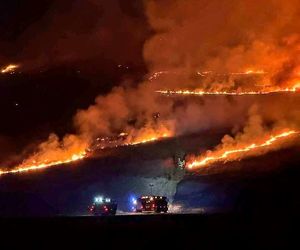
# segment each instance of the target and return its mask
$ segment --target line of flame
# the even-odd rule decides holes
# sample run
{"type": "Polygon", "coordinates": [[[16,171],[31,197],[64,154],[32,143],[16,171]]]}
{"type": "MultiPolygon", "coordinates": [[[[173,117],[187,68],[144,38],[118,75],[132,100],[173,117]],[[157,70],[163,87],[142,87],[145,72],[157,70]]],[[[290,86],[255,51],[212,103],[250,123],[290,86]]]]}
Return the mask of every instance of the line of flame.
{"type": "Polygon", "coordinates": [[[10,64],[6,66],[1,69],[1,72],[2,74],[14,72],[15,69],[19,68],[19,65],[15,64],[10,64]]]}
{"type": "MultiPolygon", "coordinates": [[[[238,75],[265,75],[269,73],[262,70],[250,70],[252,69],[241,72],[232,72],[224,73],[209,71],[196,71],[196,74],[203,77],[211,75],[215,76],[219,76],[238,75]]],[[[157,71],[151,74],[148,79],[149,80],[151,81],[156,79],[163,75],[168,75],[172,74],[173,75],[183,74],[183,72],[177,71],[164,70],[160,71],[157,71]]]]}
{"type": "Polygon", "coordinates": [[[65,160],[60,160],[47,163],[46,161],[43,163],[38,164],[34,165],[22,165],[22,164],[15,168],[10,170],[0,170],[0,176],[2,175],[9,174],[13,174],[27,172],[43,169],[48,168],[54,166],[65,164],[81,160],[87,157],[87,153],[85,151],[77,154],[74,154],[69,158],[65,160]]]}
{"type": "Polygon", "coordinates": [[[219,156],[198,157],[201,159],[197,160],[191,160],[193,161],[187,163],[187,168],[190,169],[198,168],[202,167],[207,166],[216,162],[225,161],[231,161],[231,159],[229,159],[229,156],[234,154],[247,152],[261,148],[265,148],[271,145],[277,141],[283,138],[285,138],[299,133],[299,131],[290,130],[290,131],[285,132],[275,135],[270,136],[270,138],[260,144],[256,144],[254,143],[244,147],[238,149],[228,150],[223,153],[219,156]]]}
{"type": "MultiPolygon", "coordinates": [[[[28,172],[39,170],[59,165],[61,165],[81,160],[87,158],[87,154],[86,151],[84,151],[73,155],[69,158],[65,160],[61,160],[50,162],[45,161],[42,163],[30,165],[28,164],[24,165],[22,164],[10,170],[0,170],[0,175],[14,174],[28,172]]],[[[161,139],[164,138],[170,137],[170,135],[166,133],[161,136],[149,138],[135,141],[134,142],[126,143],[120,145],[117,147],[127,146],[131,146],[143,144],[153,142],[161,139]]],[[[108,147],[110,146],[106,147],[101,148],[101,149],[110,148],[108,147]]]]}
{"type": "Polygon", "coordinates": [[[167,133],[165,133],[162,135],[157,137],[153,137],[145,139],[139,140],[129,143],[122,144],[121,146],[131,146],[143,144],[152,142],[163,139],[163,138],[167,138],[172,136],[171,135],[167,133]]]}
{"type": "Polygon", "coordinates": [[[278,89],[266,91],[251,91],[239,92],[233,91],[235,92],[227,91],[209,91],[197,90],[193,91],[187,90],[158,90],[155,92],[161,94],[166,95],[187,95],[185,96],[191,95],[196,96],[215,95],[221,95],[234,96],[253,95],[265,95],[279,93],[294,93],[298,91],[300,89],[297,87],[291,87],[293,88],[288,88],[278,89]]]}

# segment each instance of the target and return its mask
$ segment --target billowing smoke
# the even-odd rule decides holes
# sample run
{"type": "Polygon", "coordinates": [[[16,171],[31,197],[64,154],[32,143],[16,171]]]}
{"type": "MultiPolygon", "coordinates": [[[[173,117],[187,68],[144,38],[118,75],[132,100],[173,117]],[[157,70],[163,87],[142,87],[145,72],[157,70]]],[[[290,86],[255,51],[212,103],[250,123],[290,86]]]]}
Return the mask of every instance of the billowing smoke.
{"type": "MultiPolygon", "coordinates": [[[[299,87],[299,27],[298,16],[300,12],[300,5],[298,1],[244,1],[198,1],[194,0],[182,1],[161,1],[149,0],[147,6],[147,12],[150,24],[158,32],[146,42],[144,52],[145,60],[149,66],[150,74],[160,89],[178,89],[195,88],[213,91],[239,91],[243,88],[247,91],[254,91],[263,89],[299,87]],[[245,72],[259,72],[259,74],[241,74],[245,72]]],[[[219,105],[219,100],[209,106],[205,105],[198,105],[192,114],[199,117],[199,112],[213,113],[223,121],[223,125],[235,124],[232,131],[234,138],[229,135],[224,137],[221,144],[212,153],[208,153],[208,157],[217,154],[221,155],[228,149],[240,149],[247,145],[253,145],[263,138],[267,138],[285,129],[298,131],[300,127],[298,110],[300,103],[296,96],[285,96],[276,95],[268,97],[238,98],[231,110],[226,111],[227,104],[219,105]],[[239,107],[246,107],[250,110],[248,123],[244,118],[244,129],[234,112],[239,112],[240,117],[245,118],[248,111],[239,107]],[[255,113],[250,107],[255,104],[255,113]]],[[[249,153],[255,155],[265,153],[272,149],[280,149],[283,145],[277,143],[269,147],[249,153]]],[[[199,124],[198,129],[209,120],[205,116],[201,116],[202,120],[199,124]]],[[[236,160],[245,157],[244,151],[234,156],[236,160]]],[[[219,158],[224,161],[229,160],[223,157],[219,158]]],[[[200,156],[200,160],[204,158],[200,156]]]]}
{"type": "MultiPolygon", "coordinates": [[[[150,76],[160,75],[142,83],[137,88],[123,87],[115,88],[109,95],[97,97],[95,104],[83,111],[79,111],[75,118],[75,122],[80,131],[86,134],[100,135],[123,131],[129,132],[146,128],[156,128],[157,124],[161,124],[171,130],[174,135],[216,127],[237,126],[245,122],[249,108],[255,103],[262,114],[262,123],[283,123],[287,126],[291,123],[295,126],[298,122],[297,110],[300,102],[295,98],[291,98],[289,103],[284,102],[283,97],[247,98],[234,100],[226,98],[209,98],[198,101],[185,100],[183,104],[174,99],[161,98],[153,92],[157,89],[172,86],[179,87],[200,84],[195,76],[198,71],[209,71],[221,73],[242,72],[249,70],[262,70],[267,73],[261,77],[250,77],[246,79],[250,88],[262,84],[288,86],[298,80],[297,64],[298,34],[297,14],[300,10],[300,4],[296,1],[285,2],[281,1],[233,1],[229,2],[211,1],[197,1],[193,0],[183,1],[162,1],[148,0],[146,4],[147,15],[150,24],[156,33],[145,43],[144,56],[149,68],[150,76]],[[160,112],[160,118],[154,121],[153,114],[160,112]]],[[[219,88],[232,87],[243,80],[230,77],[219,80],[209,78],[204,81],[205,85],[210,84],[212,88],[219,88]]]]}
{"type": "Polygon", "coordinates": [[[202,168],[206,168],[216,163],[240,160],[248,157],[261,155],[269,152],[290,146],[300,140],[297,141],[300,131],[291,127],[281,126],[283,125],[278,123],[271,126],[266,126],[257,111],[257,107],[253,106],[250,110],[249,114],[249,118],[242,132],[237,132],[235,136],[225,135],[222,140],[220,145],[219,145],[212,151],[208,151],[199,156],[188,156],[187,162],[187,166],[189,169],[202,168]]]}
{"type": "Polygon", "coordinates": [[[114,135],[123,131],[130,134],[143,133],[151,133],[150,131],[158,133],[161,131],[170,131],[171,135],[180,135],[189,132],[193,132],[207,129],[212,127],[229,126],[233,125],[232,120],[236,122],[244,120],[239,118],[240,114],[247,110],[247,104],[242,104],[235,108],[236,103],[228,101],[226,98],[214,98],[200,101],[196,100],[189,100],[182,102],[162,97],[155,93],[156,85],[152,83],[145,82],[140,84],[137,88],[116,87],[111,93],[106,96],[98,96],[94,104],[85,110],[80,110],[75,117],[75,123],[81,133],[92,136],[114,135]]]}
{"type": "MultiPolygon", "coordinates": [[[[162,85],[179,87],[192,83],[195,73],[201,71],[211,71],[220,73],[243,72],[249,70],[262,70],[268,73],[268,77],[258,84],[290,85],[295,80],[299,79],[298,65],[299,37],[299,24],[298,19],[300,8],[299,2],[294,0],[288,2],[279,0],[269,1],[250,0],[244,1],[211,1],[207,0],[169,1],[161,1],[149,0],[147,6],[147,12],[150,24],[158,32],[146,42],[144,54],[151,72],[157,72],[164,71],[181,73],[181,78],[176,74],[169,79],[162,79],[162,85]]],[[[210,87],[215,88],[218,82],[210,82],[210,87]]]]}

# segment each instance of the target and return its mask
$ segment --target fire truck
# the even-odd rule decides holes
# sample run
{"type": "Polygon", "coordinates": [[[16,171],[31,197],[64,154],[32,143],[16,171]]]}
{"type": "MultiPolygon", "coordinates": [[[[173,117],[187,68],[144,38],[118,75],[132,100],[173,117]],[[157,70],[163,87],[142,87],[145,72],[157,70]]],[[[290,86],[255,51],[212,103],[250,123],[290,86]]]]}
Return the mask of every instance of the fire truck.
{"type": "Polygon", "coordinates": [[[167,197],[161,196],[154,196],[150,195],[152,196],[143,196],[137,199],[133,200],[134,210],[136,212],[146,212],[159,213],[164,212],[162,213],[167,213],[168,209],[168,201],[167,197]]]}
{"type": "Polygon", "coordinates": [[[91,215],[98,216],[106,216],[115,215],[117,210],[117,203],[110,198],[99,196],[97,197],[95,197],[94,200],[93,204],[90,206],[89,206],[88,210],[91,215]]]}

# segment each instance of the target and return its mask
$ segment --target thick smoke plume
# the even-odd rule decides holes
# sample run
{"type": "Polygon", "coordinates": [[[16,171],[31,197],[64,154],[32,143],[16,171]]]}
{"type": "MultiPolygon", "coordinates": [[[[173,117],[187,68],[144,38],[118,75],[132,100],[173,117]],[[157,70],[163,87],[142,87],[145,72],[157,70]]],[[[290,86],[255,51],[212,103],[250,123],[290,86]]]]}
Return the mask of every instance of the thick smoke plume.
{"type": "MultiPolygon", "coordinates": [[[[206,0],[198,1],[194,0],[182,1],[163,1],[149,0],[147,11],[150,24],[158,32],[145,43],[144,56],[150,70],[150,74],[161,89],[179,89],[192,88],[207,89],[213,91],[231,91],[243,89],[247,91],[254,91],[263,89],[299,87],[300,80],[299,61],[299,25],[298,18],[300,11],[300,5],[298,1],[282,1],[278,0],[270,1],[210,1],[206,0]],[[259,75],[251,74],[247,75],[239,74],[244,72],[265,72],[259,75]]],[[[224,137],[221,144],[216,148],[217,152],[236,146],[254,143],[260,139],[285,128],[299,130],[300,126],[298,112],[300,105],[300,100],[295,96],[285,96],[275,95],[270,97],[238,98],[233,109],[223,116],[223,125],[234,123],[232,134],[236,134],[234,138],[228,135],[224,137]],[[238,111],[241,106],[247,106],[250,111],[249,119],[243,129],[233,113],[238,111]],[[251,108],[252,104],[256,105],[255,112],[251,108]]],[[[198,105],[196,109],[210,113],[214,111],[217,102],[208,107],[198,105]]],[[[253,152],[257,155],[264,153],[271,149],[279,149],[282,145],[275,144],[270,148],[253,152]]],[[[218,106],[219,113],[226,112],[225,106],[218,106]]],[[[245,109],[240,109],[240,117],[246,117],[245,109]]],[[[206,117],[202,116],[202,123],[207,122],[206,117]]],[[[218,111],[214,114],[220,117],[218,111]]]]}
{"type": "MultiPolygon", "coordinates": [[[[156,33],[146,43],[144,49],[144,56],[149,68],[150,76],[163,72],[160,77],[141,83],[137,88],[123,87],[116,88],[108,95],[98,97],[94,105],[90,106],[87,110],[79,111],[75,118],[75,122],[81,133],[97,135],[111,134],[125,130],[127,132],[144,128],[155,127],[159,123],[171,130],[174,135],[215,127],[225,127],[239,125],[246,120],[248,110],[255,102],[261,112],[262,122],[290,125],[294,126],[298,123],[297,108],[300,104],[297,98],[291,98],[288,104],[281,96],[237,99],[233,101],[226,98],[210,98],[197,102],[188,100],[180,104],[173,99],[166,100],[153,93],[157,89],[173,86],[179,88],[183,86],[200,84],[195,75],[199,71],[210,71],[222,73],[243,72],[250,69],[263,71],[268,73],[261,78],[253,77],[246,78],[249,89],[261,84],[289,86],[295,84],[299,79],[297,52],[299,47],[297,14],[300,10],[300,4],[296,1],[291,1],[287,3],[283,1],[235,1],[225,2],[204,0],[200,1],[191,0],[185,1],[162,1],[148,0],[146,6],[148,21],[156,33]],[[160,112],[160,117],[154,121],[153,114],[160,112]]],[[[226,78],[219,81],[209,78],[203,82],[213,88],[237,87],[238,82],[246,81],[232,77],[226,78]]]]}
{"type": "MultiPolygon", "coordinates": [[[[163,84],[175,87],[183,86],[191,83],[196,72],[201,71],[212,71],[221,73],[242,72],[249,70],[263,70],[268,73],[268,77],[259,83],[289,86],[299,79],[299,25],[298,18],[300,10],[300,2],[293,0],[288,2],[279,0],[270,1],[248,0],[244,1],[234,0],[229,2],[213,0],[161,1],[149,0],[147,12],[151,25],[158,33],[146,43],[144,54],[149,67],[152,72],[166,71],[173,72],[181,72],[181,78],[176,74],[167,81],[163,81],[163,84]]],[[[216,86],[217,82],[210,82],[212,88],[216,86]]]]}

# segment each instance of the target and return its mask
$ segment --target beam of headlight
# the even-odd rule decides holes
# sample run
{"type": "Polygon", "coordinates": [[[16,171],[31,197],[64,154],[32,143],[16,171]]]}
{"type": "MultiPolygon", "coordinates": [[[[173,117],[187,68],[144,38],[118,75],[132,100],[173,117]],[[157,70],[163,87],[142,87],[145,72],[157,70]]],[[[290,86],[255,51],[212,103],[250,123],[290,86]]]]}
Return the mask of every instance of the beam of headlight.
{"type": "Polygon", "coordinates": [[[4,74],[9,73],[13,73],[16,69],[20,67],[19,65],[15,64],[10,64],[6,66],[1,69],[1,73],[4,74]]]}
{"type": "Polygon", "coordinates": [[[288,131],[273,135],[266,139],[262,142],[258,143],[253,143],[243,146],[237,146],[231,149],[226,150],[226,149],[217,150],[213,152],[208,156],[201,156],[188,160],[186,165],[188,169],[195,169],[207,166],[217,162],[225,162],[237,160],[247,157],[246,153],[254,152],[260,149],[266,148],[266,149],[276,143],[285,139],[289,138],[294,135],[299,134],[299,131],[290,130],[288,131]]]}
{"type": "Polygon", "coordinates": [[[187,90],[158,90],[155,92],[164,95],[169,95],[188,96],[209,96],[209,95],[213,96],[217,96],[221,95],[226,96],[236,96],[257,95],[266,95],[280,93],[294,93],[298,92],[299,88],[297,87],[291,87],[293,88],[274,89],[272,90],[258,91],[211,91],[197,90],[193,91],[187,90]]]}

